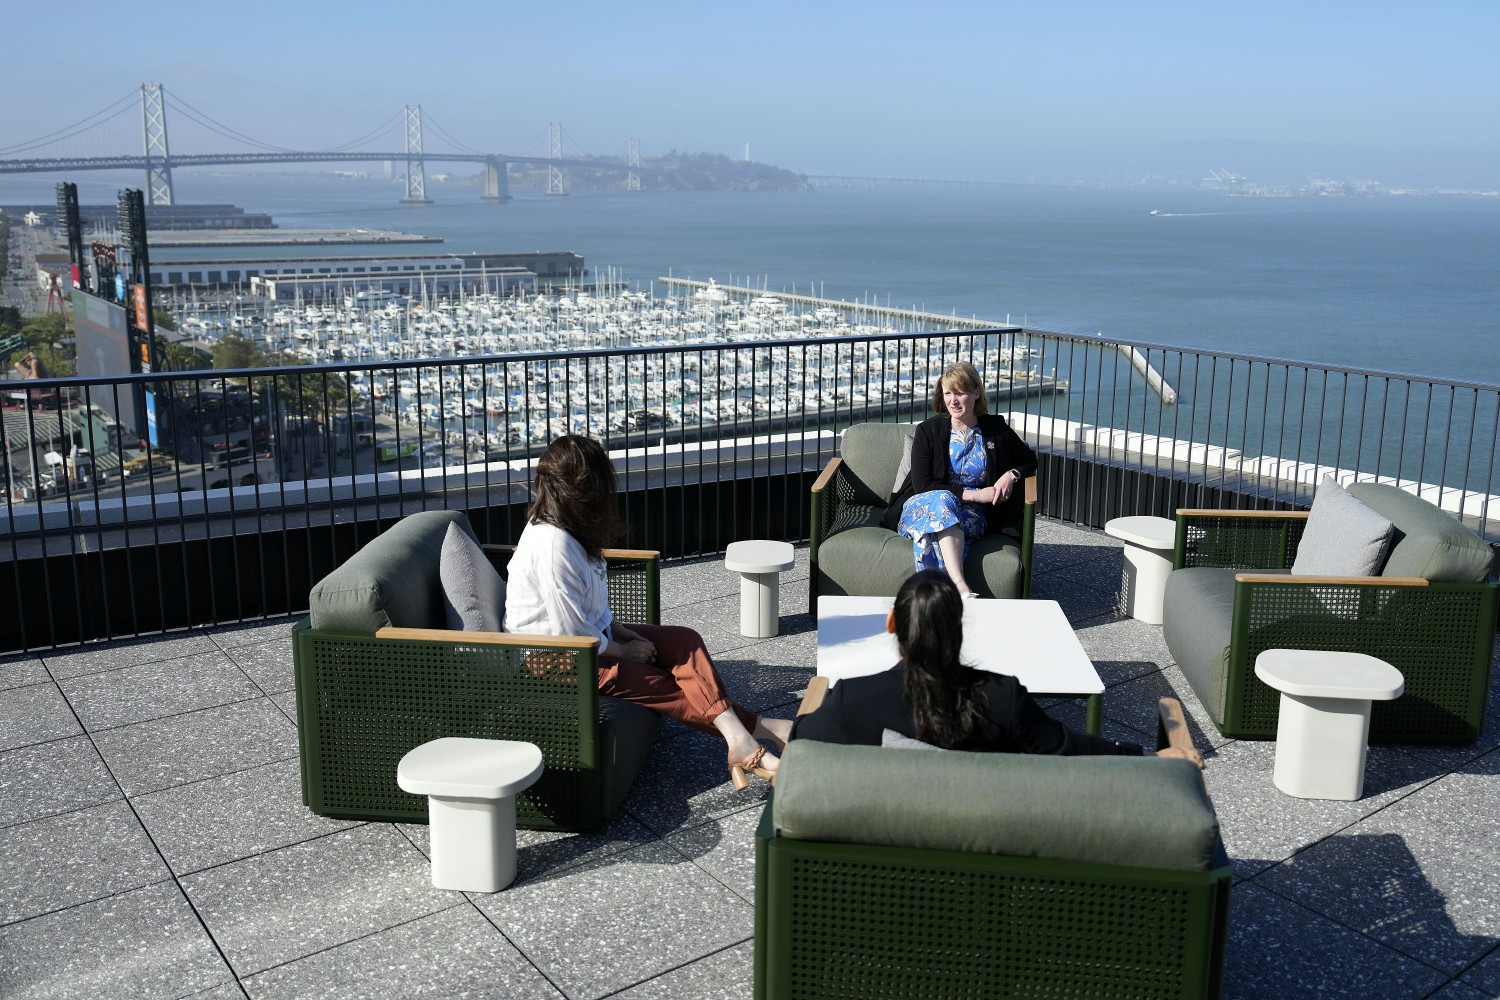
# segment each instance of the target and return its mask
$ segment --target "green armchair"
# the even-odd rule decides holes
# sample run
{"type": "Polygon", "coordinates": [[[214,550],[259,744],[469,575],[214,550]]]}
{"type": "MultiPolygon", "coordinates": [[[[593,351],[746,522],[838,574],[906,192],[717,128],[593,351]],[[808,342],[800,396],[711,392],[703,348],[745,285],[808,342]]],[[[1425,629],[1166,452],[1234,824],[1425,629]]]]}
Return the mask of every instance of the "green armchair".
{"type": "Polygon", "coordinates": [[[1380,577],[1333,577],[1289,576],[1307,520],[1307,512],[1207,510],[1177,510],[1176,550],[1164,597],[1164,636],[1170,652],[1221,733],[1232,738],[1274,739],[1281,696],[1254,675],[1255,657],[1268,648],[1288,648],[1361,652],[1386,660],[1402,672],[1406,688],[1401,698],[1372,705],[1371,743],[1468,743],[1479,737],[1484,723],[1497,610],[1497,583],[1489,574],[1492,554],[1487,544],[1459,521],[1423,500],[1387,484],[1355,483],[1348,492],[1397,526],[1397,538],[1380,577]]]}
{"type": "MultiPolygon", "coordinates": [[[[517,823],[529,828],[580,831],[600,828],[619,806],[649,752],[659,726],[656,713],[597,693],[597,644],[594,639],[445,630],[439,578],[439,553],[450,522],[474,535],[464,514],[453,510],[411,514],[374,539],[311,591],[308,616],[293,628],[293,648],[303,799],[314,813],[338,818],[426,822],[427,799],[403,792],[396,784],[396,763],[411,748],[443,736],[523,740],[540,746],[546,768],[538,782],[517,798],[517,823]]],[[[607,551],[611,605],[622,621],[658,621],[659,559],[656,552],[607,551]]],[[[484,545],[485,553],[503,573],[511,548],[484,545]]]]}
{"type": "Polygon", "coordinates": [[[1222,991],[1231,870],[1199,771],[1188,761],[1150,758],[1055,757],[841,746],[797,739],[788,746],[756,839],[754,994],[757,998],[1074,996],[1178,998],[1218,997],[1222,991]]]}
{"type": "MultiPolygon", "coordinates": [[[[894,596],[903,581],[914,572],[911,542],[880,524],[895,488],[895,478],[906,443],[914,436],[915,424],[864,423],[850,426],[843,435],[840,455],[831,459],[811,489],[810,564],[810,610],[815,616],[819,595],[894,596]]],[[[1034,475],[1000,510],[1016,537],[998,532],[974,542],[965,563],[965,576],[983,597],[1022,598],[1031,594],[1037,487],[1034,475]]]]}

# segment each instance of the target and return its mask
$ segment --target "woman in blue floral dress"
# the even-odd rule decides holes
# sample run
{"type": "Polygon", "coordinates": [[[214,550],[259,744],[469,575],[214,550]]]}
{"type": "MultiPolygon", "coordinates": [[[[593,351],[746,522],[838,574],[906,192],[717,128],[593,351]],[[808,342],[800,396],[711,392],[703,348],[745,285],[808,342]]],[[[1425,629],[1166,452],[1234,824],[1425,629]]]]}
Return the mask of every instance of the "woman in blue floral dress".
{"type": "Polygon", "coordinates": [[[938,414],[919,425],[912,441],[911,473],[896,495],[886,518],[887,526],[912,539],[915,568],[943,570],[966,598],[974,594],[964,575],[964,561],[974,540],[1005,528],[998,511],[1025,477],[1033,474],[1038,466],[1033,452],[999,415],[989,414],[978,370],[965,361],[948,366],[934,390],[933,408],[938,414]]]}

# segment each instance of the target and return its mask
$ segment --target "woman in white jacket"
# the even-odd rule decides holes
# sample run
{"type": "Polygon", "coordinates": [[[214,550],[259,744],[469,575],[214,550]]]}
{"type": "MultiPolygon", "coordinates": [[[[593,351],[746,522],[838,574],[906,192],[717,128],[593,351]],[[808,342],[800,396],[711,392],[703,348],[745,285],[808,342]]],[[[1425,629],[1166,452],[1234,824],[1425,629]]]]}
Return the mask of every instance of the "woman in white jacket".
{"type": "Polygon", "coordinates": [[[783,747],[792,727],[789,720],[765,719],[732,703],[699,633],[684,627],[618,623],[609,609],[603,548],[621,533],[613,467],[601,445],[587,437],[568,435],[553,441],[538,460],[535,477],[535,497],[509,566],[504,627],[509,632],[593,636],[599,639],[598,689],[604,694],[639,703],[704,732],[720,734],[728,745],[728,767],[736,788],[745,788],[747,772],[769,780],[780,762],[757,741],[766,738],[783,747]]]}

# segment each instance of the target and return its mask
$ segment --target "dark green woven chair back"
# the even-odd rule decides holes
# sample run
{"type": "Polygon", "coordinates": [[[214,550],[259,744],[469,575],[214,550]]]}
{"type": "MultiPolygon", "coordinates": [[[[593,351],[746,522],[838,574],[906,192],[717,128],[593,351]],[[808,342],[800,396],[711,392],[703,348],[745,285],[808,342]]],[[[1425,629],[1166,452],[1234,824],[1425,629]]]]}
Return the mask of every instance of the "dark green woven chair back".
{"type": "Polygon", "coordinates": [[[548,764],[540,780],[517,799],[518,821],[521,825],[578,829],[597,825],[600,803],[589,776],[597,764],[597,694],[591,684],[575,695],[558,698],[558,685],[578,690],[578,655],[566,650],[509,649],[443,642],[387,642],[368,636],[309,632],[304,623],[295,630],[299,661],[318,664],[318,671],[298,672],[299,701],[304,752],[319,759],[304,762],[304,783],[323,813],[334,816],[426,822],[427,799],[405,793],[395,783],[396,764],[410,748],[442,736],[524,740],[539,745],[548,764]]]}

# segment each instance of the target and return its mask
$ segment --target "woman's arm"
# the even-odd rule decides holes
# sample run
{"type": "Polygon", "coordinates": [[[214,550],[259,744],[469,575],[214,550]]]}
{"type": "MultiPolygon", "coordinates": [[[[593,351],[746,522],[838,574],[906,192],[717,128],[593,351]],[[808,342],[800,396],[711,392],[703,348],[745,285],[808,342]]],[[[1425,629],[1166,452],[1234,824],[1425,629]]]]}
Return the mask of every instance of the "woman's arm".
{"type": "Polygon", "coordinates": [[[994,685],[990,685],[990,714],[1027,753],[1059,755],[1144,755],[1144,748],[1132,742],[1110,740],[1071,728],[1049,717],[1021,683],[1010,676],[1005,678],[1010,683],[1003,686],[997,696],[994,685]]]}
{"type": "Polygon", "coordinates": [[[855,742],[844,723],[843,684],[834,684],[827,692],[818,709],[795,720],[790,740],[805,738],[824,742],[846,744],[855,742]]]}

